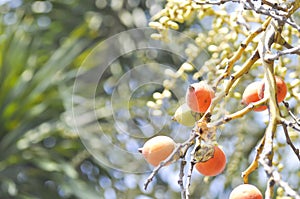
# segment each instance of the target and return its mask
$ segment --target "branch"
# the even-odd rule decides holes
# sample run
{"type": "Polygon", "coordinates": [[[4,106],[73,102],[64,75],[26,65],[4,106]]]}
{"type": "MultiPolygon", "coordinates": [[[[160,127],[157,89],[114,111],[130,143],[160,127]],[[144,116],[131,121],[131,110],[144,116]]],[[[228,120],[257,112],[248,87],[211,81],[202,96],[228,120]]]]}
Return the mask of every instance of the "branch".
{"type": "Polygon", "coordinates": [[[293,198],[298,199],[300,199],[300,198],[299,194],[290,187],[288,183],[282,180],[281,177],[280,173],[278,171],[274,170],[274,168],[270,166],[261,158],[260,157],[259,161],[263,166],[265,171],[272,181],[277,184],[284,189],[287,194],[293,198]]]}
{"type": "Polygon", "coordinates": [[[278,10],[285,11],[285,12],[289,10],[285,7],[283,7],[279,4],[270,2],[266,0],[262,0],[262,3],[270,7],[278,10]]]}
{"type": "Polygon", "coordinates": [[[150,176],[149,176],[144,184],[144,189],[146,190],[149,184],[157,174],[160,169],[164,166],[174,161],[174,159],[176,160],[180,158],[184,157],[189,147],[193,145],[194,144],[193,140],[198,136],[194,131],[191,134],[191,135],[188,140],[187,140],[183,143],[177,144],[176,148],[174,149],[172,153],[153,170],[150,176]]]}
{"type": "MultiPolygon", "coordinates": [[[[275,23],[270,26],[261,39],[258,45],[258,48],[262,63],[264,67],[266,81],[265,86],[264,97],[268,97],[269,111],[269,122],[265,132],[265,141],[261,157],[263,164],[268,166],[272,166],[273,154],[273,141],[274,137],[277,127],[277,119],[280,115],[279,109],[276,96],[276,86],[274,74],[274,61],[269,61],[265,58],[266,54],[270,52],[270,48],[272,44],[276,41],[276,30],[275,23]]],[[[273,181],[272,176],[269,176],[268,185],[267,190],[265,196],[266,199],[271,199],[273,196],[273,188],[274,184],[271,182],[273,181]]]]}
{"type": "Polygon", "coordinates": [[[293,5],[291,5],[292,9],[288,10],[286,5],[284,6],[278,6],[278,4],[273,4],[269,2],[263,1],[263,4],[258,8],[256,8],[252,2],[253,1],[247,0],[248,5],[246,4],[244,4],[244,8],[248,10],[252,10],[259,14],[262,14],[273,18],[281,23],[286,23],[290,25],[296,29],[300,32],[300,26],[296,24],[294,20],[291,17],[291,16],[299,7],[300,6],[298,2],[297,1],[293,2],[293,5]],[[263,5],[267,5],[268,7],[266,8],[265,9],[263,5]]]}
{"type": "Polygon", "coordinates": [[[180,169],[179,178],[178,183],[180,187],[181,191],[181,197],[182,199],[186,199],[186,191],[183,184],[184,170],[184,168],[186,164],[187,163],[185,159],[183,159],[181,160],[180,169]]]}
{"type": "Polygon", "coordinates": [[[277,20],[283,22],[281,21],[286,21],[288,13],[287,12],[275,9],[273,9],[273,7],[268,6],[268,8],[266,8],[265,9],[264,4],[260,5],[257,9],[256,7],[252,2],[251,0],[247,0],[248,6],[247,4],[243,5],[245,6],[245,9],[252,10],[259,14],[261,14],[269,16],[277,20]]]}
{"type": "Polygon", "coordinates": [[[273,24],[265,33],[262,38],[258,45],[258,48],[262,63],[264,67],[265,73],[265,77],[266,81],[265,86],[264,96],[268,98],[269,103],[269,123],[266,129],[265,134],[265,144],[264,149],[262,155],[263,159],[268,162],[269,165],[272,165],[273,151],[273,140],[274,136],[277,126],[277,117],[280,115],[276,97],[276,86],[274,74],[274,62],[265,60],[265,57],[266,53],[270,52],[270,46],[274,43],[275,39],[275,28],[273,24]]]}
{"type": "Polygon", "coordinates": [[[265,59],[267,59],[269,61],[277,60],[280,56],[290,54],[299,54],[300,52],[300,46],[296,46],[298,47],[295,47],[281,51],[278,51],[274,54],[266,54],[265,59]]]}
{"type": "MultiPolygon", "coordinates": [[[[285,101],[283,101],[284,106],[287,108],[289,114],[293,119],[296,125],[297,124],[299,127],[300,125],[300,121],[299,120],[293,113],[290,109],[289,107],[289,103],[285,101]]],[[[291,124],[288,124],[288,126],[291,126],[291,124]]]]}
{"type": "Polygon", "coordinates": [[[272,199],[274,188],[275,183],[273,178],[274,177],[270,176],[267,182],[267,185],[265,193],[265,199],[272,199]]]}
{"type": "Polygon", "coordinates": [[[220,5],[230,2],[235,3],[239,3],[242,1],[238,0],[229,0],[231,1],[225,0],[213,1],[207,0],[203,1],[199,0],[194,0],[195,3],[199,5],[220,5]]]}
{"type": "MultiPolygon", "coordinates": [[[[277,39],[276,43],[279,44],[284,47],[288,49],[290,49],[295,48],[290,44],[288,43],[282,35],[278,33],[277,35],[277,39]]],[[[300,50],[296,51],[290,54],[295,54],[300,55],[300,51],[298,51],[300,50]]],[[[273,56],[275,56],[274,54],[273,56]]]]}
{"type": "MultiPolygon", "coordinates": [[[[193,170],[193,168],[196,162],[195,158],[195,154],[201,149],[201,140],[199,139],[197,139],[194,147],[192,151],[191,152],[191,158],[188,172],[186,180],[186,185],[185,190],[186,196],[185,194],[186,199],[189,199],[190,195],[189,189],[191,182],[191,178],[193,170]]],[[[200,128],[199,131],[200,133],[200,128]]],[[[202,132],[202,129],[201,130],[202,132]]]]}
{"type": "Polygon", "coordinates": [[[195,163],[194,161],[190,161],[190,165],[187,176],[186,187],[185,189],[186,195],[185,194],[186,199],[189,199],[190,195],[189,189],[191,182],[191,178],[193,170],[195,163]]]}
{"type": "Polygon", "coordinates": [[[224,124],[234,119],[240,118],[247,114],[249,112],[253,110],[253,109],[258,107],[266,103],[268,99],[269,98],[264,98],[256,102],[252,103],[251,103],[244,108],[234,113],[226,115],[221,119],[213,123],[212,122],[212,126],[219,126],[224,124]]]}
{"type": "Polygon", "coordinates": [[[252,55],[243,65],[240,70],[236,72],[230,76],[230,80],[226,86],[225,90],[225,94],[226,96],[229,92],[229,91],[236,80],[238,79],[248,72],[254,63],[260,58],[259,55],[257,48],[254,53],[252,55]]]}
{"type": "Polygon", "coordinates": [[[300,26],[297,24],[296,23],[290,16],[289,20],[288,18],[286,22],[293,27],[298,30],[299,33],[300,31],[300,26]]]}
{"type": "Polygon", "coordinates": [[[214,153],[213,142],[215,139],[214,135],[212,135],[209,133],[210,129],[211,128],[207,128],[206,123],[198,123],[198,125],[200,137],[197,139],[193,149],[191,152],[191,156],[190,165],[187,176],[186,181],[185,194],[186,192],[186,199],[189,199],[190,195],[189,189],[191,182],[192,173],[194,168],[194,165],[199,162],[204,162],[213,157],[214,153]],[[207,133],[210,135],[206,135],[212,139],[207,140],[202,136],[207,133]],[[206,140],[208,143],[205,143],[206,140]],[[200,142],[203,141],[205,142],[200,142]]]}
{"type": "Polygon", "coordinates": [[[294,20],[290,16],[298,9],[300,5],[299,5],[298,1],[294,1],[291,5],[273,3],[266,0],[262,0],[261,4],[257,9],[256,7],[251,0],[245,0],[247,1],[239,0],[227,0],[211,1],[207,0],[203,1],[198,0],[194,0],[195,3],[199,5],[221,5],[229,2],[242,4],[245,10],[252,10],[257,13],[260,14],[268,16],[280,22],[281,23],[286,23],[296,29],[300,32],[300,26],[296,24],[294,20]],[[292,7],[289,10],[288,7],[292,7]]]}
{"type": "Polygon", "coordinates": [[[262,153],[265,142],[265,137],[264,135],[256,149],[256,154],[254,159],[247,169],[246,170],[242,172],[242,176],[244,183],[248,183],[248,176],[254,171],[258,168],[258,161],[261,154],[262,153]]]}
{"type": "Polygon", "coordinates": [[[289,122],[282,118],[280,122],[281,122],[284,132],[286,139],[287,144],[291,147],[294,152],[299,160],[300,162],[300,156],[299,149],[295,147],[290,138],[287,127],[292,125],[294,124],[289,123],[289,122]]]}
{"type": "Polygon", "coordinates": [[[289,127],[290,127],[299,132],[300,132],[300,127],[297,127],[294,125],[298,123],[288,121],[282,118],[280,120],[281,124],[282,123],[289,127]]]}
{"type": "Polygon", "coordinates": [[[214,87],[217,87],[221,80],[229,76],[230,72],[232,69],[235,62],[239,59],[246,48],[249,44],[257,35],[266,30],[272,18],[268,18],[262,25],[249,35],[248,36],[241,44],[240,46],[233,56],[227,61],[227,65],[225,69],[225,72],[217,79],[216,84],[214,87]]]}
{"type": "MultiPolygon", "coordinates": [[[[215,91],[218,85],[224,78],[228,77],[232,69],[235,62],[239,59],[246,48],[249,44],[257,35],[266,30],[268,26],[271,21],[271,18],[267,18],[265,22],[245,39],[241,44],[239,48],[232,57],[228,60],[227,61],[227,65],[224,72],[217,78],[216,82],[213,87],[215,91]]],[[[212,102],[208,110],[204,115],[203,117],[207,117],[206,116],[211,114],[214,108],[218,103],[221,100],[227,95],[234,82],[249,70],[250,68],[260,57],[258,53],[258,50],[255,50],[254,54],[243,64],[242,68],[231,76],[231,78],[226,87],[225,92],[222,92],[212,100],[212,102]]]]}

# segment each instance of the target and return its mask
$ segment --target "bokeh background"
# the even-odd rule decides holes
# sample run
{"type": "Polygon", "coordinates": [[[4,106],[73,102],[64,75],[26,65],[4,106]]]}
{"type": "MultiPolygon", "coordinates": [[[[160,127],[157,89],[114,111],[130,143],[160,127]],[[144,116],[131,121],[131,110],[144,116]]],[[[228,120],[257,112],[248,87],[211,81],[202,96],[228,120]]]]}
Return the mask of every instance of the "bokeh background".
{"type": "MultiPolygon", "coordinates": [[[[150,137],[157,134],[171,136],[178,142],[182,142],[189,137],[190,128],[182,126],[170,119],[182,101],[188,84],[200,80],[192,78],[192,73],[180,78],[170,78],[187,58],[183,50],[192,43],[191,38],[196,33],[183,35],[173,32],[177,39],[166,44],[151,39],[150,35],[155,31],[147,28],[150,19],[164,7],[166,1],[158,0],[54,0],[44,1],[22,0],[0,0],[0,184],[0,198],[31,198],[80,198],[139,199],[162,198],[180,198],[180,190],[177,182],[179,173],[179,164],[175,163],[161,170],[147,190],[143,190],[143,184],[153,168],[147,164],[137,150],[150,137]],[[170,82],[176,89],[159,95],[170,82]],[[154,101],[162,106],[156,110],[154,101]]],[[[252,113],[246,118],[242,118],[218,130],[219,142],[223,147],[229,163],[224,173],[216,177],[208,178],[194,172],[191,186],[192,198],[226,198],[234,186],[242,183],[241,171],[247,167],[253,158],[256,145],[264,131],[266,114],[262,113],[252,113]]],[[[294,154],[284,146],[284,136],[278,136],[278,151],[285,154],[286,162],[285,179],[289,179],[294,187],[299,187],[299,165],[294,154]]],[[[259,169],[250,176],[250,180],[264,191],[266,178],[263,170],[259,169]]],[[[204,27],[212,22],[207,18],[203,21],[196,21],[194,25],[188,24],[182,26],[180,30],[187,29],[200,33],[204,27]]],[[[201,64],[212,55],[205,51],[195,61],[201,69],[201,64]]],[[[243,107],[235,100],[226,102],[228,107],[243,107]]],[[[244,82],[245,87],[249,81],[244,82]]]]}

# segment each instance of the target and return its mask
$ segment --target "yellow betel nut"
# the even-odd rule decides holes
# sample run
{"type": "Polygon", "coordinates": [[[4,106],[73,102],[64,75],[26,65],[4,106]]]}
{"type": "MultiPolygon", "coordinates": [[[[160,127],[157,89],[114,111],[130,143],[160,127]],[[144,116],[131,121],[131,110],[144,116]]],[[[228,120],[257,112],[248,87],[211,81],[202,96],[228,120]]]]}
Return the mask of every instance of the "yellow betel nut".
{"type": "Polygon", "coordinates": [[[157,136],[150,139],[145,143],[143,147],[139,149],[139,153],[140,151],[148,163],[154,166],[157,166],[164,160],[172,153],[176,146],[176,144],[173,139],[167,136],[157,136]]]}

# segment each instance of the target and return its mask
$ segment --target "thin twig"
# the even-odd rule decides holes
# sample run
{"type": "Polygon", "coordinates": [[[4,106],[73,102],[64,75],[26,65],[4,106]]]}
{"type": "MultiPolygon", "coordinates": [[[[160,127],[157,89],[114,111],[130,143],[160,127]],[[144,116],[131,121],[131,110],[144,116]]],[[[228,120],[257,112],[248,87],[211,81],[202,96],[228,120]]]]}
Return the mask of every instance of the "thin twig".
{"type": "Polygon", "coordinates": [[[254,4],[253,4],[251,0],[247,0],[247,3],[249,4],[245,4],[245,9],[252,10],[259,14],[261,14],[269,16],[277,20],[282,21],[286,21],[286,20],[288,13],[282,11],[276,10],[278,9],[273,9],[268,6],[268,8],[266,8],[262,5],[258,8],[256,8],[254,4]]]}
{"type": "Polygon", "coordinates": [[[300,126],[299,118],[296,117],[290,109],[289,107],[289,103],[285,101],[283,101],[284,106],[287,108],[289,114],[293,119],[298,126],[300,126]]]}
{"type": "Polygon", "coordinates": [[[225,91],[225,95],[227,95],[232,87],[232,86],[235,82],[237,80],[241,77],[248,72],[253,65],[260,57],[257,49],[256,49],[249,59],[246,60],[242,66],[240,70],[236,71],[234,74],[230,75],[230,79],[227,85],[226,86],[225,91]]]}
{"type": "Polygon", "coordinates": [[[213,123],[212,122],[212,126],[219,126],[224,124],[234,119],[240,118],[247,114],[249,112],[253,110],[253,109],[263,105],[264,104],[268,101],[268,98],[264,98],[256,102],[251,103],[244,108],[234,113],[226,115],[221,119],[213,123]]]}
{"type": "Polygon", "coordinates": [[[247,10],[252,10],[259,14],[262,14],[271,17],[276,20],[282,23],[286,23],[288,24],[299,31],[300,33],[300,26],[296,24],[292,18],[291,19],[291,14],[297,9],[289,10],[289,13],[284,13],[288,10],[281,8],[283,7],[275,7],[275,9],[271,9],[274,8],[274,5],[269,8],[265,8],[262,6],[258,7],[260,8],[255,8],[254,4],[250,1],[248,0],[247,3],[249,4],[245,4],[244,7],[247,10]],[[280,10],[284,12],[278,12],[278,10],[280,10]],[[280,8],[282,9],[279,9],[280,8]]]}
{"type": "Polygon", "coordinates": [[[186,199],[189,199],[190,195],[189,188],[191,183],[191,179],[193,168],[195,164],[195,162],[194,157],[196,153],[201,147],[200,145],[201,141],[200,139],[197,139],[194,147],[192,151],[191,152],[191,158],[189,166],[188,174],[187,174],[185,190],[186,196],[185,194],[186,199]]]}
{"type": "Polygon", "coordinates": [[[186,199],[189,199],[190,195],[189,189],[191,182],[191,178],[193,170],[195,163],[194,161],[190,161],[190,165],[187,176],[186,181],[186,189],[185,187],[186,195],[186,199]]]}
{"type": "Polygon", "coordinates": [[[243,16],[244,9],[245,5],[244,7],[245,2],[243,1],[241,1],[240,4],[241,4],[239,9],[236,11],[238,12],[237,17],[237,24],[239,24],[244,27],[245,27],[248,32],[250,29],[250,25],[248,24],[243,16]]]}
{"type": "Polygon", "coordinates": [[[285,50],[279,51],[275,52],[277,53],[271,54],[266,54],[265,58],[269,61],[276,60],[281,56],[283,55],[292,54],[299,54],[300,50],[300,46],[298,46],[296,47],[290,48],[285,50]]]}
{"type": "Polygon", "coordinates": [[[297,124],[298,127],[297,128],[295,124],[296,124],[298,123],[288,121],[282,118],[278,120],[281,122],[279,123],[283,123],[287,126],[299,132],[300,132],[300,128],[297,124]]]}
{"type": "Polygon", "coordinates": [[[186,199],[186,193],[183,182],[183,178],[185,174],[184,175],[184,170],[185,166],[187,163],[185,159],[183,159],[181,160],[180,169],[179,178],[178,183],[180,187],[181,191],[181,197],[182,199],[186,199]]]}
{"type": "Polygon", "coordinates": [[[240,0],[229,0],[231,1],[225,0],[213,1],[207,0],[203,1],[199,0],[194,0],[195,3],[199,5],[220,5],[231,2],[234,3],[240,3],[240,0]]]}
{"type": "Polygon", "coordinates": [[[299,33],[300,31],[300,26],[297,24],[296,23],[290,16],[289,20],[288,18],[286,22],[290,25],[297,30],[298,30],[299,33]]]}
{"type": "Polygon", "coordinates": [[[290,138],[287,127],[288,127],[288,126],[285,121],[286,120],[282,120],[281,124],[282,124],[283,129],[286,139],[287,144],[291,147],[294,152],[299,160],[300,162],[300,156],[299,149],[295,147],[290,138]]]}
{"type": "MultiPolygon", "coordinates": [[[[265,22],[245,39],[241,44],[239,48],[232,57],[228,60],[227,61],[227,65],[224,72],[217,78],[216,82],[213,87],[216,91],[216,88],[223,79],[229,76],[235,62],[239,59],[246,48],[249,44],[257,35],[266,30],[270,23],[272,18],[267,18],[265,22]]],[[[242,68],[231,76],[232,77],[226,87],[225,91],[220,93],[214,98],[213,99],[209,108],[206,112],[203,117],[207,117],[206,116],[211,114],[214,108],[218,103],[221,100],[227,95],[234,82],[240,77],[247,72],[250,68],[260,57],[260,56],[257,52],[257,48],[254,53],[245,63],[242,68]]]]}

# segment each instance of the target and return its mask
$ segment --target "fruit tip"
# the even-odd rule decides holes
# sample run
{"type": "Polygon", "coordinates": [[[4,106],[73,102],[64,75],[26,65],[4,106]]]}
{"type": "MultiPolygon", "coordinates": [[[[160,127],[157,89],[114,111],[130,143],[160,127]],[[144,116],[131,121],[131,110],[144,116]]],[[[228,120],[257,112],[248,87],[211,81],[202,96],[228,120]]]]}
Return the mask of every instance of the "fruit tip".
{"type": "Polygon", "coordinates": [[[189,85],[188,89],[191,93],[192,92],[195,90],[194,86],[190,85],[189,85]]]}
{"type": "Polygon", "coordinates": [[[242,99],[240,103],[243,105],[248,105],[246,101],[243,99],[242,99]]]}
{"type": "Polygon", "coordinates": [[[138,152],[141,153],[142,153],[143,149],[144,148],[138,148],[138,152]]]}
{"type": "Polygon", "coordinates": [[[177,121],[174,115],[173,117],[172,115],[171,120],[176,121],[177,121]]]}

